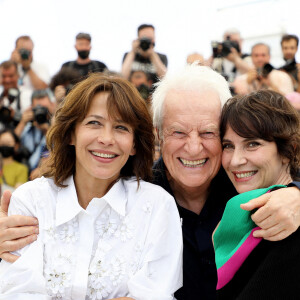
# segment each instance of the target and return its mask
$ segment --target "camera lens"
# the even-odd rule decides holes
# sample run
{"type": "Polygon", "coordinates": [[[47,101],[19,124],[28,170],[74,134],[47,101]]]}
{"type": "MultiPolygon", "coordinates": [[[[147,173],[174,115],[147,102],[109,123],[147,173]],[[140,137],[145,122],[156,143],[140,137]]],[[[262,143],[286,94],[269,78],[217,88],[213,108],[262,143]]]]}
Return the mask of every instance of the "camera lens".
{"type": "Polygon", "coordinates": [[[149,49],[151,44],[152,44],[152,41],[148,38],[141,38],[140,41],[140,48],[144,51],[148,50],[149,49]]]}

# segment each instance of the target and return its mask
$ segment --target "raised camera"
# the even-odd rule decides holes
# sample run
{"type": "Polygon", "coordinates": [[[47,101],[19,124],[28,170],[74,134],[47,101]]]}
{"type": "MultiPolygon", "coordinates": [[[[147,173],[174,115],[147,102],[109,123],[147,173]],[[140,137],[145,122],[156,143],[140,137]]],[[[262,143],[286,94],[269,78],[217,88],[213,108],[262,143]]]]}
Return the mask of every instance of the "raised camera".
{"type": "Polygon", "coordinates": [[[140,39],[140,48],[144,51],[145,51],[149,49],[152,43],[151,39],[144,37],[140,39]]]}
{"type": "Polygon", "coordinates": [[[30,56],[31,52],[28,50],[24,48],[20,48],[22,49],[19,49],[19,53],[21,57],[22,60],[28,60],[30,56]]]}
{"type": "Polygon", "coordinates": [[[240,49],[239,44],[235,41],[230,40],[228,36],[227,38],[228,39],[221,43],[217,41],[212,41],[211,44],[214,58],[221,57],[227,57],[231,52],[231,48],[235,48],[240,54],[240,49]]]}
{"type": "Polygon", "coordinates": [[[266,78],[271,72],[274,68],[271,64],[267,63],[261,68],[259,68],[257,69],[258,79],[260,79],[260,77],[266,78]]]}
{"type": "Polygon", "coordinates": [[[38,105],[32,109],[33,111],[34,117],[34,121],[35,121],[39,124],[49,123],[49,112],[47,108],[43,106],[38,105]]]}

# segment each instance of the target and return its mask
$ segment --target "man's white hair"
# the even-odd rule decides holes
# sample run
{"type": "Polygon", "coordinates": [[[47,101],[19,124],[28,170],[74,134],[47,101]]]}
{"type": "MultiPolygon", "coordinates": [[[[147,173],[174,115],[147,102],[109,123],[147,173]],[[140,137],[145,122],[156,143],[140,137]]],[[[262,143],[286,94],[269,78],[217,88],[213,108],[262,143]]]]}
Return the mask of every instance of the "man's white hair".
{"type": "MultiPolygon", "coordinates": [[[[229,86],[224,77],[210,68],[205,66],[200,66],[194,62],[192,65],[186,65],[183,70],[174,73],[168,72],[162,80],[156,84],[156,88],[152,96],[152,104],[154,125],[162,134],[163,109],[164,103],[167,93],[171,90],[192,91],[199,92],[212,91],[210,90],[216,91],[220,99],[221,108],[231,96],[229,86]]],[[[184,107],[184,99],[182,104],[184,107]]]]}

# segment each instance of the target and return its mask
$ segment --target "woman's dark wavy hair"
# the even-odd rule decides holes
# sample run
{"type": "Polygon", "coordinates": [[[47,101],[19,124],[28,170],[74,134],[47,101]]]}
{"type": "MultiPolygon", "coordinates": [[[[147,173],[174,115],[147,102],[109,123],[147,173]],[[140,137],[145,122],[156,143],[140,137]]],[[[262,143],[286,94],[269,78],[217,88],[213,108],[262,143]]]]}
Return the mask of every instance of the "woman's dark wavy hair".
{"type": "Polygon", "coordinates": [[[50,154],[43,175],[46,177],[53,177],[56,185],[62,187],[64,180],[76,172],[75,167],[76,158],[74,146],[70,145],[72,133],[74,133],[76,124],[84,119],[95,95],[100,92],[108,92],[107,107],[110,117],[116,118],[120,118],[134,129],[134,142],[136,153],[134,156],[130,156],[120,173],[120,177],[125,177],[136,176],[138,183],[140,178],[147,181],[151,181],[154,147],[154,139],[152,119],[144,101],[139,94],[135,87],[125,79],[114,76],[106,76],[99,73],[93,73],[86,79],[76,85],[65,98],[54,116],[54,123],[49,130],[47,134],[47,144],[50,154]]]}
{"type": "Polygon", "coordinates": [[[257,138],[276,143],[278,152],[281,156],[289,159],[290,174],[293,179],[299,179],[298,173],[300,162],[300,125],[299,114],[296,109],[292,106],[286,98],[277,92],[269,90],[262,90],[243,96],[236,96],[229,99],[224,106],[222,112],[220,129],[221,138],[222,140],[229,125],[239,136],[246,138],[257,138]]]}

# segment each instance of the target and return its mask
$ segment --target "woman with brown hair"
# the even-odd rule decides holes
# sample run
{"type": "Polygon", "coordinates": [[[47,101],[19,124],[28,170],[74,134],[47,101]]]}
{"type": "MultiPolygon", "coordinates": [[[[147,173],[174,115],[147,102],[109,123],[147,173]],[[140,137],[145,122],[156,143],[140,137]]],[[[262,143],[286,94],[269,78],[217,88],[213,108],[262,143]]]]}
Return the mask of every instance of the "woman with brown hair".
{"type": "MultiPolygon", "coordinates": [[[[300,124],[299,115],[285,97],[275,91],[262,90],[242,97],[238,96],[228,100],[222,111],[220,132],[223,146],[222,164],[239,195],[229,200],[227,204],[221,221],[214,234],[214,241],[216,261],[218,272],[218,283],[217,288],[219,299],[298,299],[300,294],[299,278],[300,260],[299,256],[300,248],[300,230],[295,231],[292,235],[282,241],[272,242],[255,237],[255,231],[260,228],[255,225],[251,218],[252,213],[241,209],[240,206],[252,199],[276,189],[285,187],[292,183],[299,186],[300,140],[300,124]]],[[[274,233],[283,230],[278,223],[273,229],[274,233]]],[[[268,217],[261,222],[268,228],[268,217]]],[[[291,214],[291,219],[299,216],[291,214]]]]}
{"type": "Polygon", "coordinates": [[[48,168],[43,177],[23,185],[13,194],[8,214],[23,214],[37,217],[39,221],[39,236],[37,241],[19,251],[21,257],[13,264],[2,262],[0,266],[0,279],[1,299],[71,299],[173,299],[173,293],[181,286],[182,244],[180,221],[174,199],[162,189],[147,182],[151,177],[154,141],[152,122],[145,103],[131,84],[124,79],[96,74],[92,74],[89,78],[76,85],[67,96],[55,115],[55,121],[47,136],[47,144],[50,154],[47,164],[48,168]]]}

